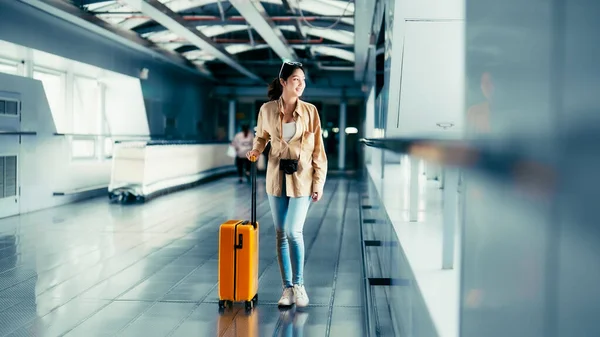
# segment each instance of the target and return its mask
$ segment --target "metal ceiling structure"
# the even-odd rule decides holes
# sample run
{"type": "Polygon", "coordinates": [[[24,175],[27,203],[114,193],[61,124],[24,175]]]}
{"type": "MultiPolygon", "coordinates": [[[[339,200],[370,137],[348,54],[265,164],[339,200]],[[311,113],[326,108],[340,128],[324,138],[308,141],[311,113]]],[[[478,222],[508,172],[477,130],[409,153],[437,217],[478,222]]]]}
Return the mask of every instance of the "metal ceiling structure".
{"type": "MultiPolygon", "coordinates": [[[[366,60],[364,56],[368,47],[368,34],[361,35],[359,43],[355,40],[355,0],[146,0],[59,0],[79,9],[82,13],[128,34],[134,33],[149,44],[168,54],[175,54],[189,62],[190,66],[209,79],[232,85],[264,84],[274,78],[283,60],[302,62],[310,75],[309,82],[331,82],[331,77],[346,76],[350,81],[359,80],[358,74],[364,71],[366,60]],[[360,61],[357,65],[355,56],[358,52],[360,61]]],[[[366,0],[357,0],[357,6],[370,7],[364,4],[366,0]]],[[[50,3],[58,0],[27,0],[50,3]]]]}

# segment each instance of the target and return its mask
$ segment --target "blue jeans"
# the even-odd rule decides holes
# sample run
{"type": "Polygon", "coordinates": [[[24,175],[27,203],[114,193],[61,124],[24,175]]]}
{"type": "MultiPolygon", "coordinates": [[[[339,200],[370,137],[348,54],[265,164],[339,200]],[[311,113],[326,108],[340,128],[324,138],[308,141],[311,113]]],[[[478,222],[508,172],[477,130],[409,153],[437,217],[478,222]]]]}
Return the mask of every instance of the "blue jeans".
{"type": "Polygon", "coordinates": [[[285,287],[291,287],[294,285],[303,285],[304,258],[305,254],[303,235],[303,229],[307,213],[311,200],[310,196],[304,197],[292,198],[285,196],[285,181],[283,181],[282,197],[268,195],[272,215],[276,231],[276,244],[279,264],[283,285],[285,287]]]}

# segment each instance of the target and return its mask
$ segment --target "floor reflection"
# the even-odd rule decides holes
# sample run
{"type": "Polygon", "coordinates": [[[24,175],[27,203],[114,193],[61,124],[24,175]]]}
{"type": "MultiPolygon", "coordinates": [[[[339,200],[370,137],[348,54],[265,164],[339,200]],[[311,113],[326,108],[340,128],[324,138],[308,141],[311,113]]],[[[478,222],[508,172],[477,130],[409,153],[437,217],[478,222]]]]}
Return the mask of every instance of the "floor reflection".
{"type": "Polygon", "coordinates": [[[247,311],[242,307],[235,307],[221,311],[217,321],[216,336],[259,336],[267,334],[280,337],[304,337],[304,327],[309,317],[309,312],[306,310],[298,310],[294,307],[287,309],[277,308],[273,305],[266,306],[259,306],[253,310],[247,311]]]}
{"type": "Polygon", "coordinates": [[[219,315],[218,322],[217,332],[216,336],[224,336],[224,332],[226,336],[259,336],[258,330],[259,332],[258,318],[259,314],[257,310],[246,311],[243,309],[237,308],[233,310],[226,310],[219,315]]]}
{"type": "Polygon", "coordinates": [[[305,311],[300,311],[293,307],[292,309],[285,311],[280,314],[280,319],[282,323],[282,328],[278,336],[285,337],[300,337],[304,336],[304,326],[309,317],[309,313],[305,311]]]}
{"type": "Polygon", "coordinates": [[[16,237],[15,235],[0,235],[0,275],[9,275],[8,273],[14,270],[17,264],[18,257],[16,237]]]}

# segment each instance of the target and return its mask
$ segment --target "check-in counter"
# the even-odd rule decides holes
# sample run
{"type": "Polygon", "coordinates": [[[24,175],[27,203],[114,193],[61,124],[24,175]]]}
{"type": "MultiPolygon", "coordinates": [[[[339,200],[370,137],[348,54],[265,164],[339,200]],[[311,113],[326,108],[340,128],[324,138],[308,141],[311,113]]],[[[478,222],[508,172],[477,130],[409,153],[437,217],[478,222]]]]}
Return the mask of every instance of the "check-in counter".
{"type": "Polygon", "coordinates": [[[142,201],[153,195],[175,189],[186,187],[205,179],[233,172],[235,168],[231,158],[227,156],[228,143],[211,143],[183,140],[151,140],[149,141],[117,141],[114,145],[111,178],[108,190],[110,199],[123,201],[128,200],[134,200],[142,201]]]}

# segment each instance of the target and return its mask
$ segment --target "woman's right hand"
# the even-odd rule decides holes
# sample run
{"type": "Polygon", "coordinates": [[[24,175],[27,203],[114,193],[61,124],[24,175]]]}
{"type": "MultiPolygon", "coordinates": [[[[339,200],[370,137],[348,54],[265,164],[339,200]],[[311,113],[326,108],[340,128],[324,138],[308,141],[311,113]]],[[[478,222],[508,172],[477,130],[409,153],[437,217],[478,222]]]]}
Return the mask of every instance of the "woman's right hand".
{"type": "Polygon", "coordinates": [[[260,154],[257,150],[252,150],[248,152],[247,151],[246,157],[252,162],[258,161],[257,160],[260,154]]]}

